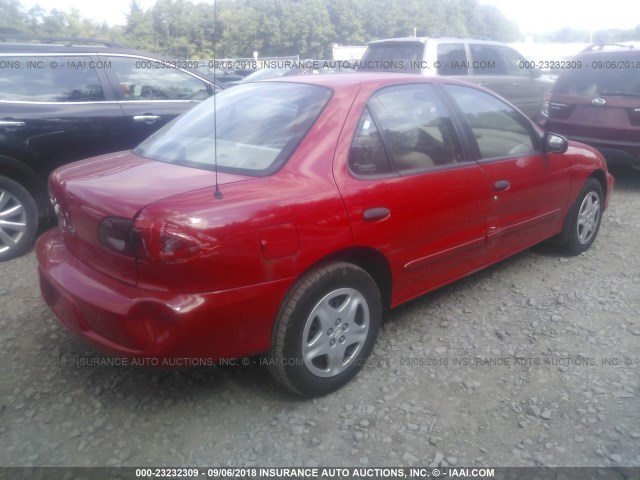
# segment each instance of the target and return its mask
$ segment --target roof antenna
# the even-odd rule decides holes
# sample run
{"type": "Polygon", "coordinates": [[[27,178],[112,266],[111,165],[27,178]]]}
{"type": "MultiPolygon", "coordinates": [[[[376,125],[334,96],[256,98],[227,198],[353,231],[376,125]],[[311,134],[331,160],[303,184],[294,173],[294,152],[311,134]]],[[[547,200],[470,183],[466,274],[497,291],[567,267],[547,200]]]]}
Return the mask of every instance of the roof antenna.
{"type": "Polygon", "coordinates": [[[217,65],[216,43],[217,43],[216,29],[217,17],[217,0],[214,0],[213,6],[214,10],[213,15],[214,19],[213,34],[213,55],[214,59],[213,80],[214,85],[213,87],[214,93],[213,97],[214,113],[214,159],[215,181],[215,188],[214,197],[217,199],[222,199],[223,195],[219,187],[218,176],[217,138],[217,96],[218,92],[216,91],[217,87],[216,75],[217,65]]]}

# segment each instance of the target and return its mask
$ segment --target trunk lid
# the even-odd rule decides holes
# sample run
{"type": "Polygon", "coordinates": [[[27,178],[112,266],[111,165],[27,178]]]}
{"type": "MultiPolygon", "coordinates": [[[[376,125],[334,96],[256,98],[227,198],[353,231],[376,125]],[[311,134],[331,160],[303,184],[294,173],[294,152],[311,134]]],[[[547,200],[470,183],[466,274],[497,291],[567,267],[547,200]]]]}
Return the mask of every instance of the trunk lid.
{"type": "MultiPolygon", "coordinates": [[[[149,204],[175,195],[206,188],[214,188],[216,181],[215,172],[147,159],[130,152],[118,152],[70,164],[54,171],[49,179],[49,190],[66,246],[78,259],[104,273],[130,284],[137,283],[136,258],[115,252],[102,244],[98,236],[99,225],[105,218],[112,217],[122,218],[133,221],[137,213],[149,204]]],[[[255,178],[218,172],[218,183],[222,185],[255,178]]]]}

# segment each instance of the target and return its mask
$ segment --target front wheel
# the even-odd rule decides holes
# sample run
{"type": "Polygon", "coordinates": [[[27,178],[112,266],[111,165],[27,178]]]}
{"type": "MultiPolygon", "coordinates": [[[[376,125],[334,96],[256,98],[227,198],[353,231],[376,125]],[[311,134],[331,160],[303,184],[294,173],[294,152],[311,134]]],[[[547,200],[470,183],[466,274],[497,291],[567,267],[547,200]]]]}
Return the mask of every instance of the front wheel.
{"type": "Polygon", "coordinates": [[[356,375],[371,352],[377,336],[381,318],[381,303],[379,291],[375,282],[367,272],[352,264],[339,262],[318,269],[308,274],[297,283],[285,299],[275,324],[268,364],[272,375],[281,383],[293,392],[306,396],[325,395],[340,388],[356,375]]]}
{"type": "Polygon", "coordinates": [[[36,204],[29,192],[18,183],[4,176],[0,176],[0,261],[4,261],[23,254],[32,244],[35,237],[38,225],[38,217],[36,204]]]}
{"type": "Polygon", "coordinates": [[[573,255],[579,254],[589,249],[595,240],[600,226],[602,214],[604,209],[604,197],[602,188],[599,182],[593,178],[589,178],[586,182],[577,199],[568,217],[568,235],[564,246],[567,252],[573,255]]]}

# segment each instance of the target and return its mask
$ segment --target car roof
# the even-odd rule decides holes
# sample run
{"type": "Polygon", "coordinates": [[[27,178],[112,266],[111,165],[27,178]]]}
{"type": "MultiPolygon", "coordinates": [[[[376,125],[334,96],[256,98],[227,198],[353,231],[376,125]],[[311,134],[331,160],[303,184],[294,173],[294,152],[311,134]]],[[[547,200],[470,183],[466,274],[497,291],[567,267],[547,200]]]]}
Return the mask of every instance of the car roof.
{"type": "Polygon", "coordinates": [[[162,60],[167,60],[160,55],[145,51],[134,49],[108,40],[80,37],[63,37],[36,35],[2,33],[0,37],[0,53],[9,54],[37,54],[41,55],[52,54],[117,54],[141,56],[162,60]]]}
{"type": "Polygon", "coordinates": [[[162,59],[160,55],[144,51],[137,50],[115,44],[109,45],[78,45],[72,44],[14,43],[4,42],[0,41],[0,53],[35,54],[123,54],[141,56],[153,58],[162,59]]]}
{"type": "Polygon", "coordinates": [[[624,47],[614,48],[586,50],[579,53],[576,57],[585,58],[585,57],[590,58],[613,57],[618,58],[622,57],[627,56],[634,58],[640,58],[640,49],[635,48],[631,47],[631,48],[622,46],[624,47]]]}
{"type": "Polygon", "coordinates": [[[333,89],[347,88],[355,85],[359,86],[377,88],[389,85],[425,83],[453,83],[472,86],[476,88],[485,90],[475,85],[444,76],[423,76],[412,74],[384,72],[350,72],[344,73],[340,72],[326,75],[314,75],[291,77],[282,77],[256,82],[255,83],[277,82],[310,84],[314,85],[323,86],[333,89]]]}
{"type": "Polygon", "coordinates": [[[434,41],[450,43],[462,43],[472,41],[475,43],[498,45],[504,45],[503,43],[499,42],[471,36],[439,36],[410,37],[401,37],[381,39],[368,42],[367,45],[383,44],[389,42],[427,43],[429,41],[434,41]]]}

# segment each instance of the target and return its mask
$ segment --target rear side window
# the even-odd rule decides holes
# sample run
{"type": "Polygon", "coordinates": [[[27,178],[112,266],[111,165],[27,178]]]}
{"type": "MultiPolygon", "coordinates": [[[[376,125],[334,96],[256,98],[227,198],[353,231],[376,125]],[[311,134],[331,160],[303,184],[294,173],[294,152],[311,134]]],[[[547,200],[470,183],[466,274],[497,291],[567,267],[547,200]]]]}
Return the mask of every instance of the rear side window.
{"type": "Polygon", "coordinates": [[[110,57],[112,69],[118,83],[119,92],[125,101],[148,100],[206,100],[209,96],[205,82],[183,71],[158,61],[140,58],[118,57],[110,57]]]}
{"type": "Polygon", "coordinates": [[[430,85],[405,85],[384,88],[372,97],[359,123],[350,154],[350,168],[354,173],[362,175],[372,175],[391,172],[389,166],[403,174],[417,173],[438,167],[456,163],[463,160],[459,142],[452,122],[447,111],[430,85]]]}
{"type": "Polygon", "coordinates": [[[564,71],[559,77],[552,90],[556,93],[593,98],[601,96],[613,95],[628,96],[640,96],[640,68],[637,68],[640,63],[640,54],[634,56],[630,55],[622,55],[609,54],[605,55],[586,55],[581,58],[576,58],[577,61],[582,61],[582,68],[570,69],[564,71]]]}
{"type": "Polygon", "coordinates": [[[413,73],[420,73],[420,68],[423,57],[424,48],[424,44],[420,42],[386,42],[388,43],[373,44],[369,45],[362,58],[357,64],[359,70],[376,71],[391,71],[413,73]]]}
{"type": "Polygon", "coordinates": [[[359,122],[350,151],[349,161],[349,165],[352,171],[359,175],[376,175],[391,173],[391,168],[380,133],[374,121],[368,108],[366,108],[359,122]]]}
{"type": "Polygon", "coordinates": [[[43,102],[77,102],[100,101],[105,99],[101,83],[89,57],[73,57],[69,56],[51,57],[36,56],[14,57],[0,57],[0,64],[3,68],[0,77],[0,101],[43,102]]]}
{"type": "Polygon", "coordinates": [[[498,99],[486,93],[476,89],[457,85],[445,85],[445,89],[452,96],[464,115],[472,131],[483,159],[519,156],[536,151],[536,147],[526,120],[510,106],[498,99]]]}
{"type": "Polygon", "coordinates": [[[468,64],[466,54],[465,45],[462,43],[443,43],[438,45],[437,50],[438,63],[439,61],[438,73],[441,75],[468,75],[468,64]]]}

